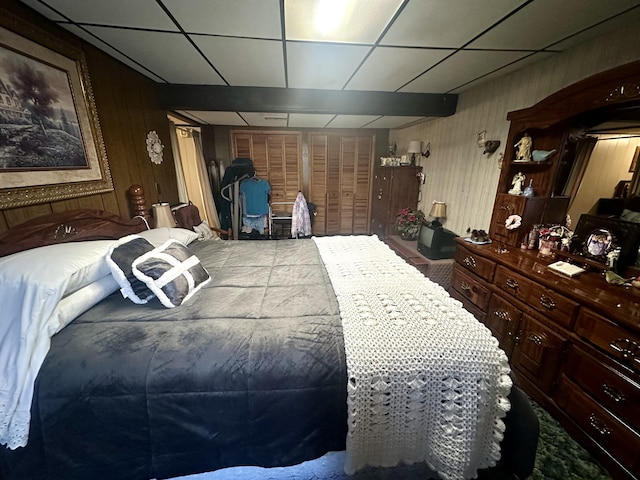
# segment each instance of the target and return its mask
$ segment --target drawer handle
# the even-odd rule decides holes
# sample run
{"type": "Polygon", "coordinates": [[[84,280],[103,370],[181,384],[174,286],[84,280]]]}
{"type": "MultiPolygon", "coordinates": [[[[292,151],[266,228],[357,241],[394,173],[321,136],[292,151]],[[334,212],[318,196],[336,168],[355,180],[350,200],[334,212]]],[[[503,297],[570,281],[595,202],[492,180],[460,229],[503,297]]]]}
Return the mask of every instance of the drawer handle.
{"type": "Polygon", "coordinates": [[[512,320],[507,312],[503,310],[496,310],[495,312],[494,310],[494,315],[499,319],[506,322],[511,322],[511,320],[512,320]]]}
{"type": "Polygon", "coordinates": [[[626,396],[617,389],[605,383],[604,382],[603,387],[604,393],[616,403],[620,403],[626,401],[626,396]]]}
{"type": "Polygon", "coordinates": [[[589,417],[589,422],[592,427],[602,436],[606,436],[611,435],[612,431],[603,421],[598,418],[592,413],[589,417]]]}
{"type": "Polygon", "coordinates": [[[464,281],[462,281],[460,285],[461,288],[464,292],[469,293],[471,292],[472,288],[469,284],[464,281]]]}
{"type": "Polygon", "coordinates": [[[544,295],[541,295],[539,300],[541,305],[549,310],[555,309],[556,305],[552,298],[548,297],[544,295]]]}
{"type": "Polygon", "coordinates": [[[624,339],[617,339],[613,341],[609,344],[612,349],[620,354],[623,359],[627,359],[635,357],[638,350],[638,344],[634,341],[626,338],[624,339]]]}
{"type": "Polygon", "coordinates": [[[507,287],[512,288],[510,289],[515,289],[519,288],[519,284],[517,280],[511,278],[507,278],[505,282],[507,287]]]}
{"type": "Polygon", "coordinates": [[[466,256],[463,260],[462,264],[463,263],[466,267],[472,268],[476,268],[476,263],[475,258],[470,256],[466,256]]]}
{"type": "Polygon", "coordinates": [[[499,207],[500,210],[510,211],[512,207],[510,206],[512,205],[504,204],[499,207]]]}
{"type": "Polygon", "coordinates": [[[542,347],[544,342],[545,335],[543,334],[537,335],[539,334],[531,334],[526,338],[530,341],[536,345],[540,347],[542,347]]]}

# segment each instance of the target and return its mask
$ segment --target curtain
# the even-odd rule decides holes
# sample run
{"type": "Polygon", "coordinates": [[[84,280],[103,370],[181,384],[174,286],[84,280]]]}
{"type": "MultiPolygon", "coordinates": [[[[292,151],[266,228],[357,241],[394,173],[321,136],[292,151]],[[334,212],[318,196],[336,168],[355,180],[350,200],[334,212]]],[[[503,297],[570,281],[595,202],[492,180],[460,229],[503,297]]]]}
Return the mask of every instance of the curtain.
{"type": "Polygon", "coordinates": [[[176,176],[178,192],[178,198],[181,203],[187,203],[189,199],[182,165],[180,150],[177,134],[177,128],[175,123],[171,122],[170,135],[173,155],[175,163],[176,176]]]}
{"type": "Polygon", "coordinates": [[[200,134],[196,129],[180,127],[173,124],[172,143],[174,150],[174,157],[176,161],[176,170],[180,202],[186,202],[190,201],[199,209],[201,217],[212,227],[221,228],[216,208],[214,203],[203,153],[200,134]],[[184,190],[181,191],[180,182],[183,182],[184,190]]]}

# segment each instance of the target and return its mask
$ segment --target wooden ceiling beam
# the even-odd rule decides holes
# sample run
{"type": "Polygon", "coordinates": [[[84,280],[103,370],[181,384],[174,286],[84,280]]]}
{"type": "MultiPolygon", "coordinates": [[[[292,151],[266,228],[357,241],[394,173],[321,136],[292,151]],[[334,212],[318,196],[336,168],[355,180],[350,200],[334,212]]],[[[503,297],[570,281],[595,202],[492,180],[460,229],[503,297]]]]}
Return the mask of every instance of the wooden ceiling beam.
{"type": "Polygon", "coordinates": [[[362,115],[414,116],[443,117],[453,115],[457,105],[457,94],[436,94],[391,92],[278,88],[270,87],[237,87],[206,85],[157,84],[158,100],[162,108],[169,110],[187,110],[290,113],[362,115]]]}

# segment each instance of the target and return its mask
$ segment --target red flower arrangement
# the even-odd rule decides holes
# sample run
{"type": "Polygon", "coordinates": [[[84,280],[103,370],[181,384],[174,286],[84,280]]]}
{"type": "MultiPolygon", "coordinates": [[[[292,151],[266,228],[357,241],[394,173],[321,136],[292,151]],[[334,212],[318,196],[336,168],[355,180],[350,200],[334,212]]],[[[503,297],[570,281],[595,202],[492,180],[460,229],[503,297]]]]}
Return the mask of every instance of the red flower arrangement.
{"type": "Polygon", "coordinates": [[[398,212],[395,223],[395,228],[403,238],[415,238],[419,231],[421,223],[425,218],[425,214],[420,210],[416,210],[405,208],[398,212]]]}

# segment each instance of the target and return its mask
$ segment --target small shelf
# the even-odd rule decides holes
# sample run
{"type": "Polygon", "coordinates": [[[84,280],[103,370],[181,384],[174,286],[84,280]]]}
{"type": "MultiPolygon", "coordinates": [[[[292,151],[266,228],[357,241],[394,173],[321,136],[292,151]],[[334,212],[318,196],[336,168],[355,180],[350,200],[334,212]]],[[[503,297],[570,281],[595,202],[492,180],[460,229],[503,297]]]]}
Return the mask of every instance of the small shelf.
{"type": "Polygon", "coordinates": [[[512,160],[509,164],[516,166],[520,166],[541,165],[546,165],[552,162],[548,158],[547,160],[537,161],[522,161],[512,160]]]}

